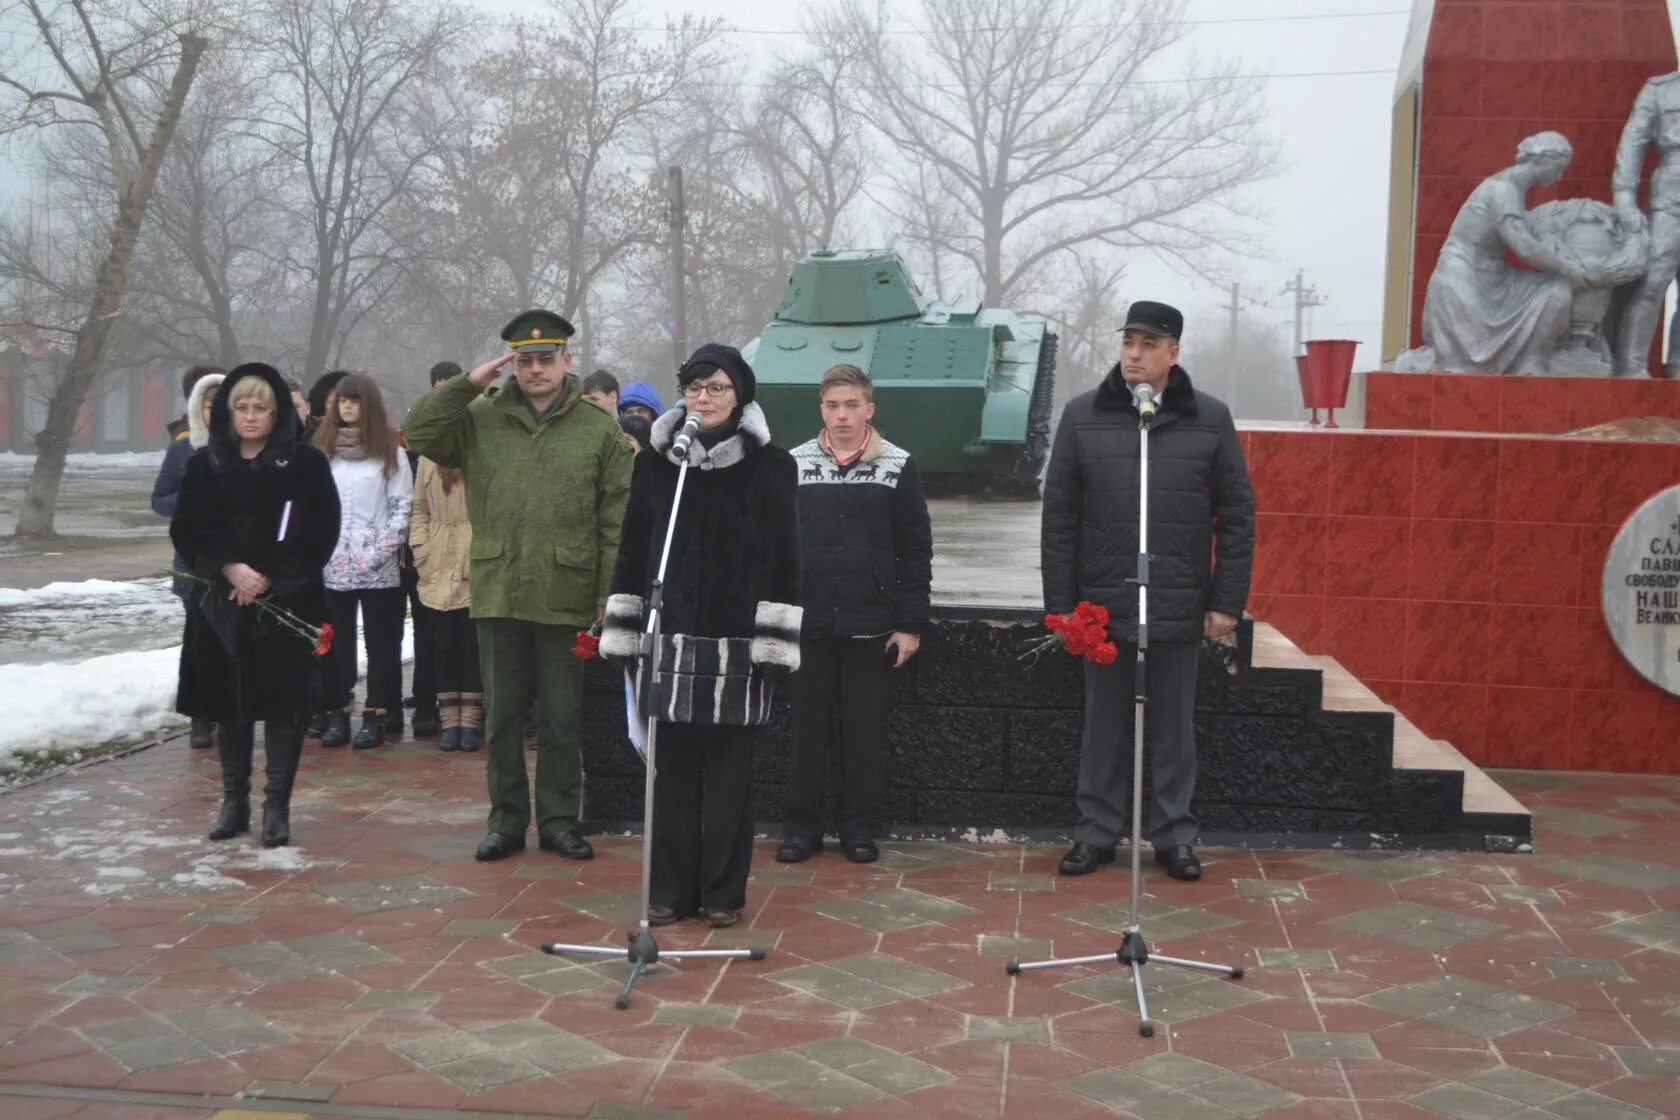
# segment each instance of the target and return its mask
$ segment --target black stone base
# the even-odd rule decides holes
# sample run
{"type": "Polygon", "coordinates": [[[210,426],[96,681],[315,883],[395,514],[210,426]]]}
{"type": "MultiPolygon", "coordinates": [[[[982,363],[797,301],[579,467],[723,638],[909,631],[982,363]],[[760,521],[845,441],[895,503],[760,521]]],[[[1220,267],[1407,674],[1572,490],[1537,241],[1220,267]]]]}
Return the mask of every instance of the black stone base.
{"type": "MultiPolygon", "coordinates": [[[[1462,812],[1461,772],[1392,769],[1393,716],[1387,713],[1322,711],[1320,672],[1251,667],[1252,621],[1245,618],[1232,644],[1203,644],[1197,722],[1200,771],[1195,808],[1206,843],[1250,847],[1425,848],[1449,850],[1514,850],[1531,839],[1529,816],[1462,812]]],[[[1082,718],[1081,663],[1068,656],[1045,657],[1031,667],[1018,660],[1023,643],[1042,634],[1041,614],[1001,609],[944,608],[912,663],[896,674],[889,700],[889,785],[883,834],[901,838],[1067,840],[1077,819],[1074,798],[1082,718]]],[[[596,829],[640,829],[645,770],[626,737],[619,670],[593,662],[587,676],[585,707],[585,813],[596,829]]],[[[790,740],[788,713],[784,702],[755,743],[755,818],[766,835],[779,835],[790,740]]]]}

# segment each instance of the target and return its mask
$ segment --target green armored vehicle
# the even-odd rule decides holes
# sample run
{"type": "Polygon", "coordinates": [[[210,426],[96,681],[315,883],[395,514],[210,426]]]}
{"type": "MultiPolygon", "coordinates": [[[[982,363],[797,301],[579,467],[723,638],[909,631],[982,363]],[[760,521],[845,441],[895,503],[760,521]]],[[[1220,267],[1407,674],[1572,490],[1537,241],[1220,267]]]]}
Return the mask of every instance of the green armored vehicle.
{"type": "Polygon", "coordinates": [[[934,491],[977,491],[992,497],[1036,498],[1049,443],[1056,339],[1040,315],[983,307],[979,301],[946,302],[924,298],[895,251],[816,251],[796,265],[773,322],[743,350],[757,376],[757,396],[777,443],[791,447],[814,435],[821,427],[817,387],[826,369],[845,362],[864,369],[874,381],[878,428],[886,438],[912,452],[934,491]]]}

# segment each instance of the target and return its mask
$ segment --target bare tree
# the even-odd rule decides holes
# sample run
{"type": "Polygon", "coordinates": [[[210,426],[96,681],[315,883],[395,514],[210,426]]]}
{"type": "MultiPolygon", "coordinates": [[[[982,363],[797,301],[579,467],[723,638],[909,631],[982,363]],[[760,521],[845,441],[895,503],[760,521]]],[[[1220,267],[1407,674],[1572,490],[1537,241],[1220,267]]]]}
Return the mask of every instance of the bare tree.
{"type": "Polygon", "coordinates": [[[185,364],[211,360],[229,368],[241,360],[242,337],[271,305],[280,287],[280,260],[286,235],[277,199],[283,196],[282,157],[257,134],[257,84],[250,72],[251,54],[223,53],[208,61],[160,175],[155,203],[155,220],[141,244],[135,286],[140,306],[128,317],[133,329],[145,335],[161,353],[185,364]]]}
{"type": "Polygon", "coordinates": [[[501,306],[543,304],[574,320],[587,313],[586,294],[634,250],[656,245],[662,236],[663,200],[656,162],[646,159],[647,137],[681,109],[683,90],[717,67],[718,22],[685,20],[668,24],[664,36],[650,44],[639,31],[628,0],[560,0],[553,19],[514,24],[514,44],[476,65],[471,90],[483,101],[471,144],[451,147],[446,173],[452,204],[471,251],[498,267],[477,282],[499,285],[506,294],[501,306]]]}
{"type": "Polygon", "coordinates": [[[1202,73],[1190,68],[1176,81],[1156,81],[1165,53],[1183,38],[1182,0],[919,0],[917,22],[926,35],[894,35],[883,3],[871,9],[864,0],[843,0],[819,24],[823,33],[839,37],[860,66],[871,121],[907,163],[898,192],[907,214],[931,185],[958,219],[940,233],[941,248],[968,262],[989,305],[1030,298],[1054,261],[1085,247],[1149,250],[1192,268],[1202,268],[1211,249],[1230,246],[1236,191],[1274,169],[1274,145],[1263,136],[1264,104],[1256,84],[1226,67],[1202,73]]]}
{"type": "Polygon", "coordinates": [[[863,191],[871,155],[867,132],[850,86],[861,63],[847,52],[845,43],[832,41],[806,58],[779,65],[747,114],[741,133],[749,140],[766,189],[773,249],[780,260],[791,262],[815,249],[831,246],[848,233],[841,221],[863,191]]]}
{"type": "Polygon", "coordinates": [[[1060,337],[1057,370],[1057,397],[1063,401],[1098,384],[1118,358],[1118,329],[1123,322],[1124,308],[1118,286],[1125,273],[1125,265],[1108,259],[1078,257],[1067,268],[1062,290],[1072,296],[1057,302],[1063,311],[1055,316],[1060,337]]]}
{"type": "Polygon", "coordinates": [[[101,136],[115,191],[109,246],[97,269],[91,298],[63,373],[56,379],[43,429],[34,436],[38,454],[28,481],[16,531],[19,536],[52,536],[58,496],[77,412],[103,368],[104,351],[123,304],[130,265],[158,174],[207,44],[183,15],[146,10],[108,12],[84,0],[55,4],[39,0],[21,0],[30,31],[22,37],[18,55],[0,63],[0,129],[9,132],[64,128],[92,130],[101,136]],[[23,65],[21,52],[36,52],[51,65],[23,65]]]}
{"type": "Polygon", "coordinates": [[[285,158],[301,187],[290,203],[299,246],[285,263],[301,283],[307,303],[307,340],[302,363],[306,378],[317,378],[341,351],[349,335],[395,289],[408,258],[408,240],[394,222],[404,198],[426,186],[442,140],[428,109],[429,83],[446,48],[467,23],[463,14],[445,7],[420,8],[390,0],[272,0],[265,21],[273,40],[264,136],[285,158]]]}

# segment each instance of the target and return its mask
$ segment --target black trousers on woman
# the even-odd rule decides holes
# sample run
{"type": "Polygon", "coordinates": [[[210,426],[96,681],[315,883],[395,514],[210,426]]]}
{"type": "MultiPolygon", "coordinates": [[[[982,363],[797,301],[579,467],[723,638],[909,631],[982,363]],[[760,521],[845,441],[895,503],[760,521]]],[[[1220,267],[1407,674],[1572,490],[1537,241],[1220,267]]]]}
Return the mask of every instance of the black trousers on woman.
{"type": "Polygon", "coordinates": [[[340,693],[347,701],[353,697],[357,671],[356,647],[358,606],[363,626],[368,666],[365,707],[388,712],[402,710],[401,650],[406,602],[404,592],[400,587],[344,591],[326,590],[326,599],[330,620],[335,630],[332,654],[334,658],[340,693]]]}
{"type": "MultiPolygon", "coordinates": [[[[469,607],[451,611],[434,611],[424,607],[431,616],[435,654],[435,673],[436,693],[482,693],[476,624],[471,620],[469,607]]],[[[420,692],[416,684],[416,696],[420,692]]]]}
{"type": "Polygon", "coordinates": [[[751,861],[753,834],[751,810],[753,727],[662,723],[658,725],[650,903],[671,908],[679,917],[697,914],[702,908],[743,909],[751,861]]]}

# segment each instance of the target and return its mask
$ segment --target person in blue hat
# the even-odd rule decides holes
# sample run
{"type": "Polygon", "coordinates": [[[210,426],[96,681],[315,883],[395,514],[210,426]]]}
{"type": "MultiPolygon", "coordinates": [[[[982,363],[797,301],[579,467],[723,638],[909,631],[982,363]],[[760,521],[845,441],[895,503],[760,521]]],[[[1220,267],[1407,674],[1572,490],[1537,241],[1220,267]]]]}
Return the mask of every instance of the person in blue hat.
{"type": "Polygon", "coordinates": [[[624,387],[618,395],[617,408],[620,415],[639,416],[651,426],[665,411],[661,399],[651,383],[645,380],[634,380],[624,387]]]}

